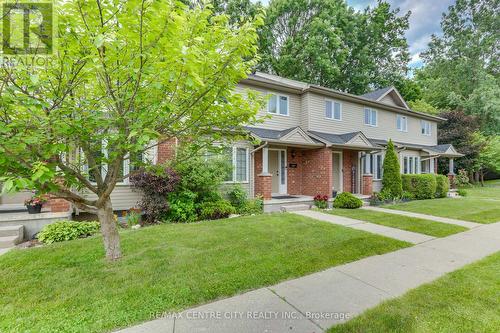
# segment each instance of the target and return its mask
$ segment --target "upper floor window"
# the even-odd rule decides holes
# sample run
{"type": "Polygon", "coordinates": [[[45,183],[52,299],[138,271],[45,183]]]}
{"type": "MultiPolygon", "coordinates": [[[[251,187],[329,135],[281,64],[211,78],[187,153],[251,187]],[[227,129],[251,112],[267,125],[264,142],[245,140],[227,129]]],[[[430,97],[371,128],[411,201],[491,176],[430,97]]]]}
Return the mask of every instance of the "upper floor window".
{"type": "Polygon", "coordinates": [[[229,173],[226,178],[226,182],[248,182],[249,172],[248,161],[249,163],[249,149],[241,147],[233,147],[229,148],[227,154],[232,167],[231,171],[229,173]]]}
{"type": "Polygon", "coordinates": [[[289,97],[285,95],[283,95],[271,94],[268,103],[268,112],[273,114],[288,115],[289,113],[289,97]]]}
{"type": "Polygon", "coordinates": [[[326,100],[325,103],[325,117],[329,119],[341,120],[341,110],[342,106],[340,102],[330,100],[326,100]]]}
{"type": "Polygon", "coordinates": [[[377,126],[377,111],[371,108],[365,108],[364,111],[364,121],[365,125],[372,126],[377,126]]]}
{"type": "Polygon", "coordinates": [[[428,121],[421,120],[421,133],[424,135],[431,135],[431,123],[428,121]]]}
{"type": "Polygon", "coordinates": [[[397,129],[398,131],[407,132],[407,116],[397,115],[397,129]]]}

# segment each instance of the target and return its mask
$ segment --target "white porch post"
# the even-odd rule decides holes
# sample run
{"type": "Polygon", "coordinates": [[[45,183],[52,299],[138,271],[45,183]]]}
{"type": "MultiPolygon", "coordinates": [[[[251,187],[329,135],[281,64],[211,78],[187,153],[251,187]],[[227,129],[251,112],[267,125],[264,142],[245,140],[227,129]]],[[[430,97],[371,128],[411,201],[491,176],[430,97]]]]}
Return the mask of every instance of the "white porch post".
{"type": "Polygon", "coordinates": [[[454,171],[454,158],[449,158],[449,173],[450,175],[454,175],[455,174],[454,171]]]}
{"type": "Polygon", "coordinates": [[[429,161],[429,173],[434,174],[435,172],[435,168],[434,166],[435,160],[434,158],[430,158],[429,161]]]}
{"type": "Polygon", "coordinates": [[[262,174],[268,174],[268,148],[263,148],[262,157],[262,174]]]}

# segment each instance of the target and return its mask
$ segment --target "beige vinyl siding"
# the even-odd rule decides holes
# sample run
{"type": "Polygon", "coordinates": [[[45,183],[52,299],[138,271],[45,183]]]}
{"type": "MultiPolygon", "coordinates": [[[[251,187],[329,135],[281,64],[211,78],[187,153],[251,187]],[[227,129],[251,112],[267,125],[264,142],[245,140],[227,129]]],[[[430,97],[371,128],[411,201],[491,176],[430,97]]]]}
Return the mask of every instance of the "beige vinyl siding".
{"type": "Polygon", "coordinates": [[[344,134],[357,131],[361,131],[369,138],[387,140],[390,138],[394,141],[426,145],[437,145],[436,126],[436,122],[431,121],[431,137],[421,134],[420,118],[414,117],[407,115],[408,119],[408,132],[401,132],[396,129],[396,118],[397,112],[388,111],[380,109],[374,108],[377,112],[377,127],[368,126],[364,124],[364,105],[340,100],[342,103],[342,121],[326,119],[324,115],[324,108],[326,97],[315,93],[311,93],[308,99],[309,111],[309,127],[305,129],[328,133],[344,134]]]}
{"type": "MultiPolygon", "coordinates": [[[[127,210],[131,208],[136,207],[138,202],[141,198],[141,193],[138,191],[134,191],[130,185],[117,185],[111,194],[111,198],[113,210],[127,210]]],[[[85,198],[92,200],[96,200],[98,198],[95,194],[88,192],[84,192],[83,194],[85,198]]]]}
{"type": "Polygon", "coordinates": [[[310,93],[308,92],[307,92],[302,95],[301,104],[300,124],[301,128],[305,130],[306,129],[308,128],[309,124],[309,114],[308,110],[310,93]]]}
{"type": "Polygon", "coordinates": [[[380,192],[382,189],[382,180],[374,180],[372,184],[372,188],[373,192],[380,192]]]}
{"type": "Polygon", "coordinates": [[[299,126],[301,122],[302,97],[301,95],[284,92],[277,90],[268,90],[263,88],[240,84],[238,84],[235,91],[238,93],[244,94],[246,89],[251,89],[259,92],[265,95],[272,93],[289,96],[289,106],[288,115],[271,114],[267,112],[267,104],[263,109],[258,112],[258,117],[265,120],[257,125],[258,127],[270,129],[281,130],[299,126]]]}
{"type": "Polygon", "coordinates": [[[398,105],[390,94],[388,94],[382,98],[379,102],[394,106],[401,106],[399,105],[398,105]]]}

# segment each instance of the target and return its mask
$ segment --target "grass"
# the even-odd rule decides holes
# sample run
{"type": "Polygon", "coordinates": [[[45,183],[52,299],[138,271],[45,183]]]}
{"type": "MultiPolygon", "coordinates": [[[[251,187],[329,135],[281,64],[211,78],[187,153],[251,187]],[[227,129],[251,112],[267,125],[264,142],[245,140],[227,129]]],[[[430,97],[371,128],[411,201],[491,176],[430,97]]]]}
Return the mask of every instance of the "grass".
{"type": "Polygon", "coordinates": [[[153,319],[151,313],[184,309],[192,306],[303,275],[369,256],[388,252],[412,245],[408,243],[291,214],[272,214],[190,224],[163,225],[121,232],[124,257],[116,263],[108,263],[103,259],[104,255],[100,236],[25,250],[14,250],[0,256],[0,332],[103,332],[153,319]]]}
{"type": "Polygon", "coordinates": [[[492,223],[500,221],[500,203],[498,199],[500,199],[500,181],[489,181],[485,187],[477,186],[465,189],[468,196],[460,198],[447,198],[427,200],[417,200],[409,202],[392,205],[384,206],[386,208],[401,210],[451,218],[480,223],[492,223]]]}
{"type": "Polygon", "coordinates": [[[377,332],[411,332],[416,333],[439,332],[493,332],[497,333],[500,326],[500,266],[500,252],[457,271],[450,273],[435,281],[412,290],[401,297],[383,303],[344,324],[332,327],[328,332],[333,333],[362,332],[366,333],[377,332]]]}
{"type": "Polygon", "coordinates": [[[359,209],[332,209],[334,210],[324,211],[334,215],[338,215],[364,221],[395,228],[404,230],[428,235],[436,237],[443,237],[468,230],[467,228],[460,226],[437,222],[429,220],[386,213],[359,209]]]}

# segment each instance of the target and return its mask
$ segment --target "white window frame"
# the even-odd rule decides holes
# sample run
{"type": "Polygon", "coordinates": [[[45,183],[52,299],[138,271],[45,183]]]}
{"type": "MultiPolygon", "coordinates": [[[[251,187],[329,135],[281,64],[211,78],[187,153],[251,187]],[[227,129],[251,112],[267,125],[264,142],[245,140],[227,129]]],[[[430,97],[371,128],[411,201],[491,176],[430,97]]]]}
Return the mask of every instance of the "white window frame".
{"type": "Polygon", "coordinates": [[[366,126],[374,127],[378,127],[378,110],[372,108],[366,107],[364,107],[363,117],[363,121],[366,126]],[[369,123],[366,123],[366,112],[369,111],[369,123]],[[375,115],[375,124],[373,124],[373,115],[375,115]]]}
{"type": "Polygon", "coordinates": [[[325,99],[325,118],[331,120],[342,121],[343,107],[342,103],[340,101],[332,99],[325,99]],[[330,102],[332,106],[332,117],[328,117],[327,114],[326,110],[327,108],[327,104],[330,102]],[[339,118],[335,118],[335,104],[336,102],[339,106],[339,118]]]}
{"type": "Polygon", "coordinates": [[[398,131],[403,132],[408,132],[408,117],[403,115],[398,114],[397,116],[396,114],[396,127],[398,131]],[[397,126],[400,124],[401,124],[401,128],[397,126]]]}
{"type": "Polygon", "coordinates": [[[427,136],[431,136],[432,134],[432,125],[430,121],[422,120],[421,121],[421,134],[427,136]]]}
{"type": "Polygon", "coordinates": [[[285,116],[289,116],[290,112],[290,96],[285,94],[281,94],[272,92],[268,92],[269,98],[269,99],[267,103],[267,113],[274,115],[285,116]],[[280,100],[281,97],[286,97],[287,101],[287,110],[286,114],[281,113],[280,100]],[[276,96],[276,111],[275,113],[270,111],[270,100],[271,96],[276,96]]]}
{"type": "Polygon", "coordinates": [[[383,176],[383,155],[382,153],[378,153],[370,154],[366,153],[364,160],[364,164],[363,173],[366,174],[370,175],[370,173],[373,177],[373,180],[381,180],[383,176]],[[380,166],[380,171],[379,169],[377,164],[377,160],[379,157],[381,161],[380,166]],[[380,178],[377,177],[377,176],[379,170],[380,172],[380,178]]]}
{"type": "Polygon", "coordinates": [[[231,154],[232,176],[232,180],[224,181],[224,183],[231,184],[248,184],[249,182],[249,167],[250,163],[249,158],[249,149],[248,147],[236,146],[232,146],[231,149],[232,149],[231,154]],[[246,176],[245,174],[246,180],[244,181],[238,181],[236,180],[237,166],[237,159],[236,161],[237,153],[236,155],[237,149],[245,149],[246,159],[246,176]]]}
{"type": "Polygon", "coordinates": [[[419,156],[409,155],[404,155],[403,158],[403,163],[402,174],[421,174],[421,159],[419,156]],[[406,173],[405,171],[406,168],[406,173]]]}

